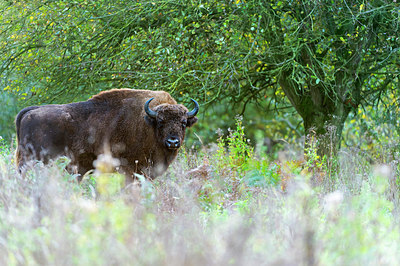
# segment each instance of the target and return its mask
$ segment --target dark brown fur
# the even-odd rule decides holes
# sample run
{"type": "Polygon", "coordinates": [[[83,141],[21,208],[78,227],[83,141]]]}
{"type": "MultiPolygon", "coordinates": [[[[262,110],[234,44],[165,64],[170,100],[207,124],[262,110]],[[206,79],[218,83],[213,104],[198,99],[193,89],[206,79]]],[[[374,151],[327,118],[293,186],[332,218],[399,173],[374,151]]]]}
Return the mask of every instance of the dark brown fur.
{"type": "Polygon", "coordinates": [[[18,143],[16,155],[17,165],[21,172],[25,171],[26,163],[31,160],[39,160],[45,163],[60,156],[68,156],[71,160],[69,170],[83,175],[93,168],[93,162],[99,155],[109,151],[114,158],[118,158],[120,162],[119,171],[129,176],[138,173],[154,178],[164,172],[177,155],[178,149],[168,149],[165,145],[165,140],[170,137],[176,137],[182,143],[185,136],[185,128],[191,126],[197,121],[196,117],[188,119],[187,115],[188,109],[182,105],[178,104],[167,92],[161,91],[136,90],[128,89],[114,89],[109,91],[102,92],[87,101],[60,105],[51,105],[28,107],[22,110],[16,117],[16,127],[18,143]],[[144,103],[154,96],[150,104],[150,108],[158,113],[156,118],[149,118],[144,111],[144,103]]]}

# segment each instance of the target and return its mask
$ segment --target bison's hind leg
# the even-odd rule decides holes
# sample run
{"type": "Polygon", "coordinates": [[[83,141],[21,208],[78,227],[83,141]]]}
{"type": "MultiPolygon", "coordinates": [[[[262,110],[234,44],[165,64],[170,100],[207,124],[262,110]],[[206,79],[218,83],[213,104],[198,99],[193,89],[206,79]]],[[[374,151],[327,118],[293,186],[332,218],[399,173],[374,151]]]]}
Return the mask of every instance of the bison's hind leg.
{"type": "Polygon", "coordinates": [[[52,158],[47,151],[42,149],[42,150],[35,148],[33,145],[29,144],[24,145],[26,146],[20,145],[18,145],[16,150],[15,157],[16,166],[19,173],[22,177],[25,177],[28,171],[31,169],[39,162],[43,163],[45,165],[49,163],[52,159],[52,158]]]}

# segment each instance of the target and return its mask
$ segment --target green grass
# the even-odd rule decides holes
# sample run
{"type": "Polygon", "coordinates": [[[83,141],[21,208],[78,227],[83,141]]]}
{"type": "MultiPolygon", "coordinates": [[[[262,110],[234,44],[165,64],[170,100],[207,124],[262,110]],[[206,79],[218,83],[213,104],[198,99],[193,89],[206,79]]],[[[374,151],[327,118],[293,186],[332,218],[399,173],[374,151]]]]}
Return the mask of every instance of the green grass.
{"type": "Polygon", "coordinates": [[[371,165],[362,153],[352,150],[342,151],[336,159],[338,171],[331,173],[326,170],[327,161],[313,169],[305,169],[296,157],[278,161],[257,157],[241,133],[233,133],[227,138],[220,139],[218,144],[197,152],[182,151],[167,173],[153,182],[139,178],[137,184],[124,187],[118,174],[89,175],[81,184],[74,183],[75,177],[63,171],[65,160],[61,159],[46,167],[39,164],[23,180],[17,173],[13,161],[13,149],[2,143],[0,151],[0,265],[271,265],[400,265],[399,194],[398,190],[399,168],[399,158],[393,157],[387,165],[371,165]],[[198,166],[198,171],[188,171],[198,166]]]}

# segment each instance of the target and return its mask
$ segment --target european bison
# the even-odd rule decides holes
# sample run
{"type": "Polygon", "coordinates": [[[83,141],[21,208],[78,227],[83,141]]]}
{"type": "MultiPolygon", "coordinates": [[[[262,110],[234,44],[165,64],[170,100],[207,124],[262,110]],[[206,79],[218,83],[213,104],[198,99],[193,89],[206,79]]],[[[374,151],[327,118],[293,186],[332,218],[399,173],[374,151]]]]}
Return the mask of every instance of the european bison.
{"type": "Polygon", "coordinates": [[[199,109],[198,103],[194,100],[195,107],[190,113],[185,106],[178,104],[167,92],[159,91],[124,89],[115,89],[99,93],[86,101],[68,104],[36,106],[28,107],[20,111],[16,118],[16,128],[18,143],[16,158],[18,168],[21,173],[25,173],[27,162],[31,160],[39,160],[45,163],[60,156],[66,156],[70,158],[71,162],[68,168],[70,172],[80,173],[79,181],[86,172],[94,168],[93,163],[99,155],[110,152],[114,158],[118,158],[120,164],[118,171],[130,177],[135,173],[143,174],[151,178],[155,178],[163,173],[176,156],[185,136],[185,129],[192,126],[198,120],[195,116],[199,109]]]}

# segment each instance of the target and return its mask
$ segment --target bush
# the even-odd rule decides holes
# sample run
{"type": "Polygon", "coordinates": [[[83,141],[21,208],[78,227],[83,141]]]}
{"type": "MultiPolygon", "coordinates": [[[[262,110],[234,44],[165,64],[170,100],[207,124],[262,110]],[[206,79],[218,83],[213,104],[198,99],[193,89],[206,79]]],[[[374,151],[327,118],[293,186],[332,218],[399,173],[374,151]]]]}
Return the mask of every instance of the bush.
{"type": "Polygon", "coordinates": [[[12,138],[13,135],[15,131],[15,127],[13,122],[18,110],[16,97],[11,94],[6,92],[2,92],[1,94],[0,92],[0,104],[2,107],[2,114],[0,117],[0,136],[1,136],[9,142],[12,138]]]}

